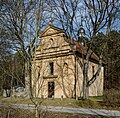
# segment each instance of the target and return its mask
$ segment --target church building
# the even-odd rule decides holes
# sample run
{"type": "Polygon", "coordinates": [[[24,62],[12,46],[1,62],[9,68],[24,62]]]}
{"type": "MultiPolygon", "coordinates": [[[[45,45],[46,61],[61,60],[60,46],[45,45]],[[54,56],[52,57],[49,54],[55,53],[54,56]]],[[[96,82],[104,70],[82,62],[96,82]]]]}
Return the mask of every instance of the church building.
{"type": "MultiPolygon", "coordinates": [[[[64,32],[63,30],[52,25],[50,25],[47,27],[41,32],[40,37],[40,42],[36,49],[34,54],[34,58],[32,64],[32,87],[34,95],[39,97],[46,98],[67,98],[82,97],[83,95],[83,76],[81,68],[79,64],[74,55],[73,51],[70,46],[68,42],[64,39],[64,32]]],[[[101,70],[99,76],[95,81],[89,88],[89,96],[99,96],[103,95],[103,88],[104,72],[104,68],[102,65],[101,70]]],[[[93,52],[90,58],[88,73],[89,72],[88,76],[91,78],[97,70],[99,61],[99,57],[94,53],[93,52]]],[[[83,45],[80,46],[76,40],[73,41],[75,48],[75,52],[81,60],[86,60],[81,56],[83,55],[85,50],[83,45]]]]}

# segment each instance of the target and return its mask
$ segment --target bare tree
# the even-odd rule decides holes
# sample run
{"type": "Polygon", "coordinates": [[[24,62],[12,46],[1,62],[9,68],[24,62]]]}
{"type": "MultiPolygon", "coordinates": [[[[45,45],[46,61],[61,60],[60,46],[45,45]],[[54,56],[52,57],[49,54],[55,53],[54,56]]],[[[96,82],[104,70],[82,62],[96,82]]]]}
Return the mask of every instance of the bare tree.
{"type": "Polygon", "coordinates": [[[13,52],[13,54],[16,52],[18,52],[22,57],[25,61],[25,70],[26,68],[25,75],[25,86],[26,90],[28,93],[28,95],[35,104],[36,108],[36,117],[38,117],[38,105],[39,107],[38,100],[38,96],[37,95],[33,96],[35,97],[35,100],[33,97],[32,78],[32,72],[35,71],[36,75],[34,75],[36,80],[37,79],[39,79],[39,75],[37,78],[35,77],[40,74],[36,71],[37,66],[38,65],[34,64],[35,67],[32,71],[33,65],[33,63],[36,58],[36,48],[40,40],[38,37],[39,37],[39,34],[42,29],[46,24],[49,16],[46,11],[47,7],[46,6],[46,1],[42,0],[28,0],[30,1],[23,0],[19,1],[19,0],[12,0],[8,1],[3,1],[1,2],[2,6],[0,13],[1,17],[0,16],[1,26],[1,31],[4,31],[4,35],[5,39],[10,41],[10,42],[14,47],[12,48],[13,52]]]}
{"type": "MultiPolygon", "coordinates": [[[[27,64],[27,74],[29,77],[30,91],[32,92],[31,86],[31,64],[33,56],[32,54],[35,49],[36,45],[37,45],[39,40],[38,39],[39,33],[45,24],[44,24],[47,19],[45,13],[45,2],[44,2],[41,0],[37,1],[37,0],[33,2],[34,1],[23,1],[25,0],[19,1],[11,1],[13,0],[4,2],[3,3],[1,14],[1,22],[3,25],[2,29],[0,29],[5,31],[6,40],[7,39],[11,40],[11,44],[12,42],[14,46],[13,50],[17,51],[22,55],[25,60],[27,64]]],[[[31,96],[32,94],[31,92],[31,96]]]]}
{"type": "MultiPolygon", "coordinates": [[[[99,57],[99,61],[98,68],[96,72],[91,79],[88,76],[88,72],[89,62],[90,58],[93,53],[92,48],[94,40],[94,38],[93,38],[98,32],[103,30],[103,29],[107,31],[109,28],[106,29],[106,26],[110,27],[115,19],[115,17],[118,11],[119,7],[118,8],[119,2],[118,0],[113,0],[111,1],[107,0],[103,1],[89,0],[82,0],[84,1],[76,0],[72,0],[68,1],[66,0],[54,1],[56,0],[50,1],[48,0],[48,4],[50,7],[50,9],[51,15],[56,22],[59,23],[65,32],[65,41],[67,36],[67,41],[70,45],[72,50],[73,50],[73,53],[79,64],[83,74],[83,99],[87,99],[88,97],[88,89],[91,84],[96,80],[101,70],[102,62],[102,53],[104,49],[106,46],[106,44],[104,44],[99,57]],[[89,40],[89,46],[86,41],[83,34],[80,34],[79,40],[83,40],[85,48],[85,60],[81,61],[79,57],[75,54],[73,38],[79,39],[76,37],[77,35],[76,29],[79,29],[80,25],[80,24],[84,26],[87,33],[85,34],[88,36],[89,40]]],[[[80,48],[81,48],[81,44],[79,43],[80,48]]]]}

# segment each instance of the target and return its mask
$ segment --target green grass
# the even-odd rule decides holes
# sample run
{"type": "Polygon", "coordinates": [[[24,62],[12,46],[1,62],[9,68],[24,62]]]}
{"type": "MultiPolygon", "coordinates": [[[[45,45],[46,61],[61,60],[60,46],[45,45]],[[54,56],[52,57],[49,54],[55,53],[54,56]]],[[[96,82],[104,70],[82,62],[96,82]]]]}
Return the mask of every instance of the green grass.
{"type": "MultiPolygon", "coordinates": [[[[93,108],[104,109],[102,108],[107,109],[112,109],[114,108],[109,108],[105,106],[101,106],[99,102],[102,101],[102,97],[98,96],[100,97],[91,97],[87,100],[77,100],[73,99],[65,98],[62,100],[58,98],[54,99],[37,99],[37,101],[38,101],[40,105],[53,106],[68,107],[74,107],[78,108],[77,107],[89,108],[93,108]]],[[[0,97],[0,102],[10,103],[21,104],[34,104],[30,99],[20,98],[8,98],[0,97]]],[[[35,99],[32,100],[35,102],[35,99]]]]}
{"type": "Polygon", "coordinates": [[[70,107],[80,107],[78,105],[79,101],[77,101],[74,99],[67,99],[69,98],[65,99],[65,98],[62,100],[58,98],[59,99],[47,99],[44,101],[43,101],[42,105],[46,105],[55,106],[70,107]]]}
{"type": "MultiPolygon", "coordinates": [[[[38,102],[43,105],[50,106],[54,106],[69,107],[81,107],[90,108],[94,107],[95,108],[99,107],[98,103],[95,101],[92,100],[94,99],[90,100],[84,100],[86,101],[72,99],[66,98],[65,98],[62,100],[58,98],[54,99],[38,99],[38,102]]],[[[34,104],[30,99],[20,98],[8,98],[0,97],[0,102],[12,103],[19,104],[34,104]]],[[[34,98],[33,101],[35,101],[34,98]]]]}
{"type": "Polygon", "coordinates": [[[100,102],[98,101],[103,101],[103,96],[91,96],[89,98],[91,101],[95,101],[100,102]]]}
{"type": "Polygon", "coordinates": [[[58,106],[67,107],[76,107],[91,108],[101,108],[98,102],[96,101],[90,100],[86,100],[82,101],[84,100],[79,100],[71,99],[65,98],[67,99],[63,99],[61,102],[61,99],[47,99],[44,101],[43,101],[42,105],[58,106]]]}

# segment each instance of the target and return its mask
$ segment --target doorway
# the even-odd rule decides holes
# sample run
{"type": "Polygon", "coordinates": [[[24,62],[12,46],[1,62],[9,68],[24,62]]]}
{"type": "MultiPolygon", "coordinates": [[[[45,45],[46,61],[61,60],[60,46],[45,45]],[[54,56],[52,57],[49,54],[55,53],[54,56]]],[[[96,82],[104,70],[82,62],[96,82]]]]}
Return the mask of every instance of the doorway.
{"type": "Polygon", "coordinates": [[[48,98],[52,98],[54,95],[54,86],[55,86],[54,82],[48,82],[48,98]]]}

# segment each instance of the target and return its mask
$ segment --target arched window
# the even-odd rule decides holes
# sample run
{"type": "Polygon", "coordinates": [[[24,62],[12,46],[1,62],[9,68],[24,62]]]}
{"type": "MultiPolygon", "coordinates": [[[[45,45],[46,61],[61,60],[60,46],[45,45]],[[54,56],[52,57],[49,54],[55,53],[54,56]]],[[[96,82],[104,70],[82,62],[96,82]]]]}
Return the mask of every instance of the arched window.
{"type": "Polygon", "coordinates": [[[52,47],[54,44],[53,38],[50,38],[50,46],[52,47]]]}
{"type": "Polygon", "coordinates": [[[68,65],[65,61],[64,63],[64,74],[67,75],[68,75],[68,65]]]}

